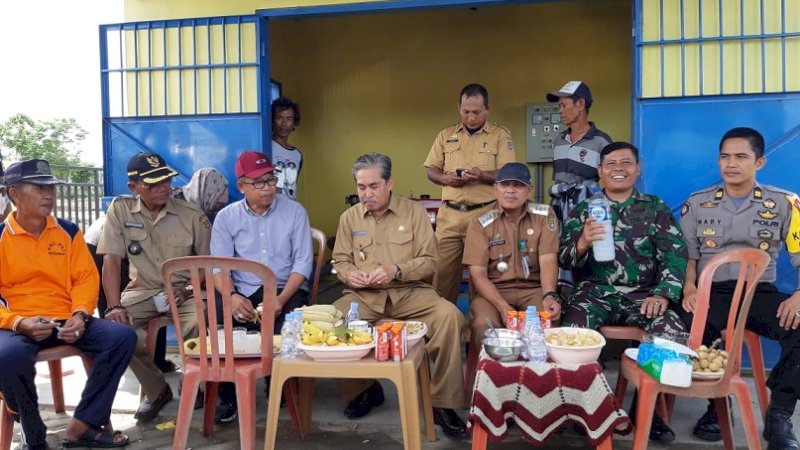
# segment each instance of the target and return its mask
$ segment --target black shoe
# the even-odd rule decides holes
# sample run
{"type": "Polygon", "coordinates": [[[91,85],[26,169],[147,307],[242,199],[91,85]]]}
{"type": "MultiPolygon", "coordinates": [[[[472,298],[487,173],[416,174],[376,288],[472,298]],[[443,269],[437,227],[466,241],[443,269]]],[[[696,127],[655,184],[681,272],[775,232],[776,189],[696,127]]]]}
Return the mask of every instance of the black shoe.
{"type": "Polygon", "coordinates": [[[148,396],[142,401],[134,416],[135,419],[143,421],[148,421],[154,419],[166,404],[174,398],[170,387],[167,384],[165,387],[155,400],[151,401],[148,396]]]}
{"type": "Polygon", "coordinates": [[[154,362],[155,364],[162,373],[170,373],[178,371],[178,366],[173,362],[167,359],[162,360],[154,362]]]}
{"type": "Polygon", "coordinates": [[[453,439],[461,439],[467,436],[466,425],[453,409],[441,408],[433,408],[434,423],[440,425],[444,434],[453,439]]]}
{"type": "Polygon", "coordinates": [[[375,407],[380,405],[385,401],[382,386],[376,381],[372,386],[352,400],[347,406],[344,411],[345,416],[351,419],[362,417],[366,415],[375,407]]]}
{"type": "Polygon", "coordinates": [[[718,441],[722,440],[721,429],[717,415],[713,405],[710,404],[706,412],[697,422],[695,428],[694,426],[693,434],[700,439],[707,441],[718,441]]]}
{"type": "Polygon", "coordinates": [[[777,406],[771,404],[767,412],[763,436],[768,442],[767,450],[795,450],[800,449],[800,444],[792,431],[792,419],[793,411],[788,409],[777,406]]]}
{"type": "Polygon", "coordinates": [[[656,414],[653,415],[651,428],[649,436],[650,441],[662,443],[669,443],[675,440],[675,432],[656,414]]]}
{"type": "Polygon", "coordinates": [[[238,412],[237,405],[229,403],[220,403],[217,407],[215,411],[215,423],[219,424],[223,424],[230,423],[234,421],[238,418],[238,412]]]}

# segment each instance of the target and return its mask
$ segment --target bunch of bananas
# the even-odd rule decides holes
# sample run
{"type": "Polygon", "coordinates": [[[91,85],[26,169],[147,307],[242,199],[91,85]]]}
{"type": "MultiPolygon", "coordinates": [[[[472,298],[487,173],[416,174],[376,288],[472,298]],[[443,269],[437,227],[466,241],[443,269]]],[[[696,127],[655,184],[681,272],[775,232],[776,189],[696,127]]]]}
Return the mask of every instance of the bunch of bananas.
{"type": "Polygon", "coordinates": [[[340,326],[344,323],[342,312],[337,309],[332,305],[311,305],[298,308],[294,311],[301,311],[303,322],[310,322],[322,330],[328,332],[332,331],[336,327],[340,326]]]}
{"type": "Polygon", "coordinates": [[[329,330],[325,330],[319,327],[316,323],[308,321],[303,321],[303,331],[301,340],[304,345],[315,346],[320,346],[359,345],[372,343],[372,336],[369,332],[351,330],[347,330],[340,326],[329,330]]]}

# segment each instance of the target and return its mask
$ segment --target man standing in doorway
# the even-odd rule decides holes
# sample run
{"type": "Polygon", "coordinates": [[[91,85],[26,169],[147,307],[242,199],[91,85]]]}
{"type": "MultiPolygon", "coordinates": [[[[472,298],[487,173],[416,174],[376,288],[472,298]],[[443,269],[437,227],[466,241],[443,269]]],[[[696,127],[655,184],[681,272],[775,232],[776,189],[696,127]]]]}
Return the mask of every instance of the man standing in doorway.
{"type": "Polygon", "coordinates": [[[300,123],[300,112],[299,105],[286,97],[280,97],[272,102],[271,110],[272,120],[272,160],[279,171],[276,172],[278,182],[277,192],[295,200],[297,199],[297,183],[303,162],[303,156],[300,150],[289,142],[289,137],[300,123]]]}
{"type": "Polygon", "coordinates": [[[424,164],[428,179],[434,183],[442,186],[442,204],[437,215],[436,234],[438,255],[434,277],[434,286],[441,296],[452,302],[456,301],[463,272],[462,263],[464,244],[469,223],[490,210],[495,201],[492,187],[497,172],[504,164],[515,161],[515,150],[508,129],[486,121],[490,111],[488,91],[483,85],[469,84],[460,91],[458,106],[461,122],[440,131],[435,140],[424,164]]]}
{"type": "MultiPolygon", "coordinates": [[[[725,250],[746,247],[759,248],[771,254],[770,264],[758,284],[748,316],[746,328],[781,344],[781,355],[766,384],[771,390],[771,399],[765,422],[764,437],[769,443],[768,450],[797,450],[800,446],[792,430],[791,420],[800,392],[800,278],[793,294],[779,292],[774,284],[776,277],[776,258],[785,241],[794,268],[800,267],[800,201],[794,193],[756,182],[756,173],[766,164],[763,135],[751,128],[733,128],[724,135],[719,146],[718,162],[723,183],[693,193],[683,207],[681,221],[689,256],[683,294],[684,321],[691,326],[697,295],[697,276],[713,256],[725,250]]],[[[712,287],[704,343],[709,343],[720,336],[721,330],[725,328],[737,279],[738,266],[716,272],[712,287]]],[[[722,439],[718,418],[712,405],[696,424],[694,434],[701,439],[713,441],[722,439]]]]}

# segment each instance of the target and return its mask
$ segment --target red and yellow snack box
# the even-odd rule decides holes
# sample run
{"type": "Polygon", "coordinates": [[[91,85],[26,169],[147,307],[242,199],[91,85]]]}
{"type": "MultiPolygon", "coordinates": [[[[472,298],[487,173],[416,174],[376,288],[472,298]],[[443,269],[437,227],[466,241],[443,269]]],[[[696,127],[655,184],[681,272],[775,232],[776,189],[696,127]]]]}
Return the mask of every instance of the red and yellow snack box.
{"type": "Polygon", "coordinates": [[[380,362],[389,361],[391,357],[392,335],[391,331],[392,323],[386,323],[379,326],[375,327],[375,359],[380,362]]]}
{"type": "Polygon", "coordinates": [[[552,316],[550,311],[541,311],[537,313],[539,314],[542,329],[552,328],[552,323],[551,318],[552,316]]]}
{"type": "Polygon", "coordinates": [[[518,330],[520,325],[519,322],[519,316],[517,311],[513,310],[506,311],[506,328],[513,330],[518,330]]]}
{"type": "Polygon", "coordinates": [[[407,352],[407,334],[404,322],[393,322],[391,325],[391,353],[393,361],[398,362],[405,359],[407,352]]]}

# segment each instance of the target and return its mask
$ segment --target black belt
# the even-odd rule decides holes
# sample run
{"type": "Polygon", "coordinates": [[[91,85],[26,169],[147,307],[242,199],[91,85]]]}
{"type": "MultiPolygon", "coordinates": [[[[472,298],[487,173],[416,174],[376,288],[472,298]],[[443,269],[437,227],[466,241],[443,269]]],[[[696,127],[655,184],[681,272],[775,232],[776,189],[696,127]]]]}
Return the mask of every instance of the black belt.
{"type": "Polygon", "coordinates": [[[471,211],[482,208],[495,202],[497,200],[493,200],[488,202],[477,204],[469,205],[465,204],[453,203],[449,201],[444,201],[445,205],[452,209],[458,210],[462,212],[466,212],[471,211]]]}

